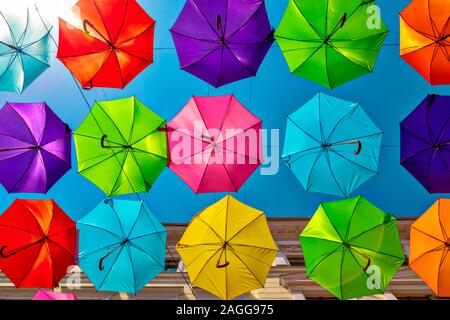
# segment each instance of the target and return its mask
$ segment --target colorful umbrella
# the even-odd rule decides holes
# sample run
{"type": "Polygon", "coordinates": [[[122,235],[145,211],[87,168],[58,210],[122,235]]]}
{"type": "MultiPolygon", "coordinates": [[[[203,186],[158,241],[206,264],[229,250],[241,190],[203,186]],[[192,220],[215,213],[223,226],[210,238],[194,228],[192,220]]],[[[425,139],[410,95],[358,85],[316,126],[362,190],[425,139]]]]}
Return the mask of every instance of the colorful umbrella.
{"type": "Polygon", "coordinates": [[[188,103],[175,117],[168,125],[168,135],[171,160],[169,167],[189,185],[195,193],[237,191],[250,175],[258,168],[262,161],[261,129],[262,121],[252,114],[232,95],[213,97],[202,97],[194,96],[188,103]]]}
{"type": "Polygon", "coordinates": [[[78,172],[96,185],[109,196],[148,191],[158,176],[167,164],[167,134],[159,129],[165,124],[165,120],[150,110],[135,97],[130,97],[124,99],[96,102],[88,115],[74,133],[75,144],[78,162],[78,172]]]}
{"type": "Polygon", "coordinates": [[[450,84],[450,2],[447,0],[413,0],[400,14],[400,55],[406,61],[433,85],[441,85],[450,84]]]}
{"type": "Polygon", "coordinates": [[[255,209],[240,202],[228,194],[222,199],[195,215],[176,247],[185,265],[190,278],[193,285],[204,289],[222,299],[232,299],[252,290],[264,287],[265,281],[273,261],[278,253],[278,249],[271,235],[264,212],[255,209]]]}
{"type": "Polygon", "coordinates": [[[333,202],[322,203],[300,236],[305,261],[307,276],[326,289],[340,299],[349,299],[363,296],[383,293],[394,275],[405,260],[395,217],[380,210],[364,198],[362,196],[333,202]]]}
{"type": "Polygon", "coordinates": [[[32,300],[78,300],[74,294],[66,293],[55,292],[44,290],[40,290],[33,296],[32,300]]]}
{"type": "Polygon", "coordinates": [[[153,62],[154,21],[140,6],[136,0],[80,0],[73,6],[69,12],[60,19],[59,28],[59,40],[57,57],[79,81],[85,90],[94,87],[102,87],[123,88],[144,69],[153,62]]]}
{"type": "Polygon", "coordinates": [[[59,282],[66,274],[68,267],[75,265],[76,235],[76,225],[53,200],[30,200],[16,199],[12,204],[0,217],[0,268],[17,288],[50,288],[57,287],[59,282]]]}
{"type": "Polygon", "coordinates": [[[264,0],[216,0],[212,1],[200,0],[187,0],[183,9],[171,30],[172,35],[182,69],[200,78],[215,87],[219,87],[226,84],[256,75],[257,71],[274,40],[273,33],[267,14],[264,0]]]}
{"type": "Polygon", "coordinates": [[[165,260],[167,231],[153,215],[149,209],[140,201],[110,200],[99,204],[96,208],[78,222],[77,227],[79,231],[79,265],[98,291],[108,291],[125,292],[135,294],[161,272],[165,270],[165,260]]]}
{"type": "Polygon", "coordinates": [[[379,24],[372,20],[370,6],[374,6],[374,1],[361,0],[341,1],[289,0],[286,11],[275,33],[275,37],[285,57],[291,73],[298,75],[321,84],[329,88],[333,88],[353,79],[373,71],[375,62],[388,31],[380,17],[379,24]]]}
{"type": "Polygon", "coordinates": [[[49,67],[49,42],[50,32],[48,28],[41,19],[37,11],[31,8],[25,8],[20,11],[21,6],[14,4],[5,9],[0,10],[0,91],[22,92],[26,88],[40,75],[49,67]]]}
{"type": "Polygon", "coordinates": [[[0,181],[8,192],[27,192],[46,193],[71,167],[71,129],[44,103],[7,103],[0,111],[0,181]]]}
{"type": "Polygon", "coordinates": [[[450,249],[450,199],[439,199],[419,218],[411,225],[410,234],[410,249],[409,264],[410,268],[416,272],[433,291],[437,296],[444,297],[450,297],[450,262],[448,254],[450,249]]]}
{"type": "Polygon", "coordinates": [[[401,165],[407,169],[430,193],[446,193],[450,192],[450,96],[428,95],[412,113],[402,121],[400,125],[401,145],[401,165]]]}
{"type": "Polygon", "coordinates": [[[358,103],[354,103],[342,100],[320,93],[312,99],[294,113],[288,116],[285,141],[282,158],[293,172],[307,191],[318,192],[346,196],[377,173],[379,155],[382,137],[382,133],[366,114],[358,103]]]}

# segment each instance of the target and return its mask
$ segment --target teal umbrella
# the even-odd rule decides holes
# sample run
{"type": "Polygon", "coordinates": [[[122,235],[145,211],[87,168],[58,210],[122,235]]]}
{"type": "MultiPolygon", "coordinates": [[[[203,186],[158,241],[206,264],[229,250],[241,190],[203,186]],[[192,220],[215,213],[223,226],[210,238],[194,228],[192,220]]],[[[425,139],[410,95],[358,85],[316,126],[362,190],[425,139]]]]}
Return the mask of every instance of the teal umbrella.
{"type": "Polygon", "coordinates": [[[49,67],[49,46],[50,30],[44,23],[36,9],[30,7],[25,9],[20,6],[10,5],[8,9],[0,10],[0,91],[17,92],[21,92],[26,88],[41,74],[49,67]]]}
{"type": "Polygon", "coordinates": [[[308,191],[339,195],[347,197],[351,192],[377,173],[379,155],[382,137],[382,133],[363,110],[359,103],[349,102],[320,93],[294,113],[288,116],[285,141],[282,158],[304,187],[308,191]]]}
{"type": "Polygon", "coordinates": [[[165,260],[167,231],[144,204],[140,201],[118,200],[107,200],[99,205],[77,223],[77,228],[79,232],[79,265],[98,291],[107,291],[124,292],[135,294],[140,290],[150,281],[165,269],[165,260]]]}

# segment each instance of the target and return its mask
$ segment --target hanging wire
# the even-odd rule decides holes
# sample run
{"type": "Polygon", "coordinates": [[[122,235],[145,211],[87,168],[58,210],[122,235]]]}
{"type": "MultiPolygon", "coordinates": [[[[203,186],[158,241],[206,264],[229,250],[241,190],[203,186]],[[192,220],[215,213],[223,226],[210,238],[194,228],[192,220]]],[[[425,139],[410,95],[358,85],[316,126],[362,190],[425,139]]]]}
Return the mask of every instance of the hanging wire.
{"type": "MultiPolygon", "coordinates": [[[[99,123],[92,112],[92,108],[87,98],[78,82],[75,77],[72,73],[70,73],[75,84],[78,90],[82,96],[89,110],[89,112],[97,125],[101,132],[104,132],[101,127],[99,123]]],[[[116,160],[117,160],[121,168],[121,172],[119,174],[123,173],[125,176],[133,192],[137,197],[140,202],[144,204],[145,203],[139,194],[134,188],[128,176],[124,170],[119,159],[118,160],[117,154],[112,151],[116,160]]],[[[187,279],[183,271],[177,265],[177,271],[179,271],[183,279],[189,288],[196,300],[197,296],[195,292],[191,283],[187,279]]],[[[45,20],[42,16],[36,4],[35,3],[35,7],[40,19],[47,30],[50,31],[45,20]]],[[[165,247],[167,251],[171,257],[173,261],[177,261],[174,256],[166,242],[165,247]]],[[[59,46],[53,36],[50,33],[50,37],[56,48],[59,46]]],[[[104,89],[102,89],[104,97],[107,99],[106,93],[104,89]]],[[[149,208],[152,213],[150,205],[146,204],[149,208]]],[[[156,229],[156,227],[153,223],[153,221],[151,221],[154,228],[156,229]]],[[[163,240],[158,236],[158,237],[163,244],[163,240]]]]}

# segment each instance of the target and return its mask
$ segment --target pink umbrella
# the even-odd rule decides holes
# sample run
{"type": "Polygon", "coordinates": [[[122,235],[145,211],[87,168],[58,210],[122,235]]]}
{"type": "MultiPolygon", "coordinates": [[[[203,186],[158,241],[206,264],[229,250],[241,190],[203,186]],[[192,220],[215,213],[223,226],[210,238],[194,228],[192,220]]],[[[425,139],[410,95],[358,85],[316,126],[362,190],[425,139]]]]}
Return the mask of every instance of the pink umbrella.
{"type": "Polygon", "coordinates": [[[33,296],[32,300],[77,300],[76,296],[74,294],[66,293],[53,292],[53,291],[40,290],[33,296]]]}
{"type": "Polygon", "coordinates": [[[170,151],[170,162],[169,167],[190,186],[195,193],[218,192],[236,192],[252,173],[258,168],[262,161],[261,130],[263,122],[249,111],[232,95],[214,97],[192,97],[187,104],[168,125],[168,136],[170,151]]]}

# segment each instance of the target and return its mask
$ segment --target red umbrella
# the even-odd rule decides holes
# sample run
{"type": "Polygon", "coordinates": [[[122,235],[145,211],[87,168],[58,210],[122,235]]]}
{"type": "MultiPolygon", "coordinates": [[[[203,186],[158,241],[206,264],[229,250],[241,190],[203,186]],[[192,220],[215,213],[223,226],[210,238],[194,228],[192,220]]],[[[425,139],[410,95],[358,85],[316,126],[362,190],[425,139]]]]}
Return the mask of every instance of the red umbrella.
{"type": "Polygon", "coordinates": [[[80,0],[71,8],[69,12],[60,19],[59,26],[59,40],[57,56],[77,79],[86,90],[94,87],[102,87],[123,88],[144,69],[153,62],[154,21],[135,0],[80,0]]]}
{"type": "Polygon", "coordinates": [[[59,281],[65,276],[68,267],[74,264],[76,247],[76,225],[53,200],[28,200],[16,199],[13,203],[0,217],[0,268],[17,288],[52,288],[58,286],[59,281]]]}

